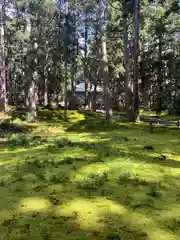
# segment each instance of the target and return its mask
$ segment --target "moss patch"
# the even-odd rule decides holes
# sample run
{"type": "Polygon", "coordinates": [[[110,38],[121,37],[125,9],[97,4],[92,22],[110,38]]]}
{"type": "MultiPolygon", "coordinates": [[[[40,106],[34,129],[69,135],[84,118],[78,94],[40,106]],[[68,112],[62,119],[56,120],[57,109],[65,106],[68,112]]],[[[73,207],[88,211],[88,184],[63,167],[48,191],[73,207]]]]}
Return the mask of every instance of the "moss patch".
{"type": "Polygon", "coordinates": [[[175,129],[168,128],[164,129],[158,128],[151,135],[146,129],[146,124],[133,124],[126,122],[119,122],[116,117],[109,123],[104,122],[102,114],[89,114],[74,112],[68,112],[69,122],[64,122],[57,114],[63,115],[61,111],[57,111],[54,116],[50,111],[45,113],[41,111],[43,122],[34,123],[31,132],[4,135],[0,147],[0,231],[2,239],[38,239],[101,240],[115,239],[132,240],[175,240],[180,239],[179,223],[180,215],[180,160],[179,135],[175,129]],[[47,121],[50,115],[52,121],[47,121]],[[43,113],[47,118],[43,118],[43,113]]]}

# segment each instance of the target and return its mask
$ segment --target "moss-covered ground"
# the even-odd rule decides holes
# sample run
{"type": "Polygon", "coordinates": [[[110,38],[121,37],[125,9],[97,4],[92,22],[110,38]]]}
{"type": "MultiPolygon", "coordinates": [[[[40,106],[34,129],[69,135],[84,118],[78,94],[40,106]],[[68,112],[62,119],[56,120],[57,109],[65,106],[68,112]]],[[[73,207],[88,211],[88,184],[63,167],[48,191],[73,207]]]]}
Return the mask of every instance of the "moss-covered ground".
{"type": "Polygon", "coordinates": [[[32,124],[16,119],[12,121],[5,120],[1,125],[0,142],[0,239],[6,240],[43,240],[47,239],[58,240],[180,240],[180,133],[176,128],[156,127],[152,133],[148,132],[146,123],[135,124],[121,121],[117,116],[110,123],[106,123],[101,114],[85,114],[74,111],[68,112],[69,121],[64,123],[61,111],[52,112],[45,110],[39,113],[39,122],[32,124]]]}

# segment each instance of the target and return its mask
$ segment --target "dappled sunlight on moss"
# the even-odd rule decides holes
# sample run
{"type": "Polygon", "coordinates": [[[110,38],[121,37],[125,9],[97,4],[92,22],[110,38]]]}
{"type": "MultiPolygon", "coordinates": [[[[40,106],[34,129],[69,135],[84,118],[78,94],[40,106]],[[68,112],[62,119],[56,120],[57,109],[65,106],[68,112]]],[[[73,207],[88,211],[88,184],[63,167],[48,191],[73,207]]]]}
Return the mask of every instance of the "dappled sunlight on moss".
{"type": "Polygon", "coordinates": [[[109,166],[110,172],[112,172],[112,175],[115,176],[119,174],[121,174],[128,171],[130,173],[131,177],[135,177],[140,179],[144,179],[148,181],[149,182],[157,180],[158,181],[162,179],[164,174],[160,171],[158,167],[153,164],[147,163],[143,164],[142,162],[137,163],[135,162],[126,160],[120,161],[120,159],[117,160],[115,157],[115,160],[112,159],[105,163],[109,166]]]}
{"type": "Polygon", "coordinates": [[[24,164],[25,159],[26,159],[35,155],[36,157],[41,156],[47,156],[47,153],[45,149],[46,149],[46,145],[42,146],[40,146],[28,149],[24,149],[22,148],[18,150],[18,149],[3,152],[0,153],[0,165],[18,165],[16,164],[20,165],[24,164]]]}
{"type": "Polygon", "coordinates": [[[74,148],[68,149],[70,148],[64,148],[63,151],[60,151],[60,150],[56,152],[55,152],[52,154],[57,156],[59,160],[69,157],[73,158],[71,159],[78,157],[82,157],[83,159],[83,156],[85,160],[86,157],[95,157],[96,155],[90,152],[89,152],[86,150],[79,148],[74,148]]]}
{"type": "Polygon", "coordinates": [[[180,161],[180,155],[173,155],[172,158],[172,160],[180,161]]]}
{"type": "Polygon", "coordinates": [[[103,119],[105,117],[93,114],[88,119],[84,113],[80,114],[76,111],[67,113],[71,115],[68,122],[64,122],[61,118],[63,111],[51,112],[46,111],[45,114],[51,118],[34,124],[35,128],[24,137],[31,139],[36,136],[42,139],[45,138],[45,143],[39,141],[37,145],[26,147],[5,145],[8,135],[4,137],[2,146],[0,150],[0,220],[1,224],[0,229],[2,240],[8,236],[12,239],[31,239],[94,240],[120,239],[127,240],[180,240],[180,233],[178,226],[180,214],[179,196],[180,192],[179,182],[180,162],[179,136],[176,131],[169,128],[155,128],[152,134],[147,131],[147,123],[139,124],[112,121],[107,125],[103,119]],[[70,127],[74,126],[73,131],[65,131],[70,127]]]}
{"type": "MultiPolygon", "coordinates": [[[[166,172],[164,173],[167,173],[169,177],[168,176],[167,181],[170,181],[173,177],[177,178],[177,183],[179,183],[179,178],[180,174],[179,173],[179,169],[177,168],[170,169],[166,168],[166,172]]],[[[165,177],[167,177],[166,175],[165,177]]]]}
{"type": "Polygon", "coordinates": [[[66,205],[60,206],[55,210],[56,216],[64,216],[72,218],[75,218],[78,223],[82,229],[104,231],[108,225],[108,228],[112,227],[113,229],[115,222],[117,228],[123,225],[132,232],[146,232],[147,234],[146,236],[148,240],[160,239],[165,240],[167,239],[174,240],[175,235],[171,231],[167,231],[166,229],[161,228],[153,218],[148,217],[148,216],[136,211],[132,211],[125,207],[110,200],[100,197],[102,198],[96,198],[92,200],[76,199],[72,201],[67,203],[66,205]]]}
{"type": "Polygon", "coordinates": [[[51,206],[50,202],[47,200],[42,198],[36,197],[29,197],[31,198],[26,198],[20,201],[19,206],[19,211],[24,213],[33,211],[38,212],[44,212],[48,211],[51,206]]]}
{"type": "Polygon", "coordinates": [[[180,204],[176,203],[178,204],[171,204],[171,206],[167,206],[167,209],[161,211],[161,213],[159,217],[158,216],[158,220],[162,220],[163,221],[164,219],[171,218],[179,218],[180,220],[180,204]]]}
{"type": "Polygon", "coordinates": [[[76,216],[76,218],[78,222],[83,229],[90,229],[99,230],[105,227],[105,216],[108,214],[121,214],[119,215],[126,213],[126,209],[124,207],[104,198],[95,198],[97,199],[90,200],[80,199],[76,199],[72,201],[67,203],[67,205],[61,206],[60,205],[56,211],[56,214],[62,216],[67,216],[71,217],[76,216]]]}
{"type": "Polygon", "coordinates": [[[3,153],[1,154],[5,153],[12,154],[17,154],[25,152],[28,152],[29,150],[30,154],[33,150],[38,150],[45,149],[47,146],[47,144],[44,144],[37,146],[29,148],[31,149],[27,148],[19,147],[14,149],[10,149],[6,148],[5,151],[0,152],[0,154],[3,153]]]}
{"type": "Polygon", "coordinates": [[[13,160],[6,160],[2,162],[0,162],[0,166],[2,166],[12,164],[17,164],[18,160],[19,159],[13,159],[14,162],[11,161],[13,160]]]}
{"type": "Polygon", "coordinates": [[[77,171],[75,173],[72,177],[72,182],[73,180],[77,181],[75,180],[81,181],[82,179],[82,181],[86,179],[91,174],[98,174],[100,177],[103,173],[107,173],[110,169],[106,164],[100,163],[93,163],[95,164],[90,164],[86,166],[83,166],[77,171]]]}
{"type": "Polygon", "coordinates": [[[148,233],[149,238],[148,236],[148,240],[156,240],[154,239],[163,240],[178,240],[177,237],[178,236],[169,230],[161,228],[163,229],[161,229],[158,227],[154,227],[154,229],[151,225],[147,231],[148,233]]]}
{"type": "Polygon", "coordinates": [[[141,179],[143,178],[149,182],[154,181],[159,181],[163,179],[163,172],[159,171],[160,170],[156,167],[150,164],[146,164],[142,165],[142,163],[137,163],[135,164],[134,162],[132,169],[132,175],[137,176],[135,177],[141,179]]]}

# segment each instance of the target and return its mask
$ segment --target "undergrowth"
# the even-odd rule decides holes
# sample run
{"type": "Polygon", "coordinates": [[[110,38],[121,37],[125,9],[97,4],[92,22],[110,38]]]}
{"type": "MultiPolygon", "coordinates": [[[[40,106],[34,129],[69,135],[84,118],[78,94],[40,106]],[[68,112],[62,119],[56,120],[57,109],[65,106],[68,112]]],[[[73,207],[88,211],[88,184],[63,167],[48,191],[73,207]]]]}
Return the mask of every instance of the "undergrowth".
{"type": "Polygon", "coordinates": [[[38,114],[40,122],[35,123],[30,129],[30,125],[24,122],[18,122],[19,126],[26,126],[29,131],[13,131],[12,126],[16,126],[17,122],[13,121],[1,126],[1,130],[8,129],[0,147],[0,223],[1,239],[25,239],[100,240],[154,240],[158,239],[169,240],[175,240],[180,239],[179,225],[180,209],[180,189],[179,185],[180,163],[179,136],[175,130],[158,128],[152,134],[145,130],[145,123],[136,124],[118,121],[117,115],[108,125],[103,119],[103,114],[96,114],[74,111],[68,111],[69,121],[64,123],[63,116],[63,111],[50,111],[43,108],[38,114]]]}
{"type": "Polygon", "coordinates": [[[34,136],[22,134],[12,134],[8,136],[7,144],[11,147],[31,147],[41,145],[47,143],[47,139],[45,137],[41,136],[34,136]]]}

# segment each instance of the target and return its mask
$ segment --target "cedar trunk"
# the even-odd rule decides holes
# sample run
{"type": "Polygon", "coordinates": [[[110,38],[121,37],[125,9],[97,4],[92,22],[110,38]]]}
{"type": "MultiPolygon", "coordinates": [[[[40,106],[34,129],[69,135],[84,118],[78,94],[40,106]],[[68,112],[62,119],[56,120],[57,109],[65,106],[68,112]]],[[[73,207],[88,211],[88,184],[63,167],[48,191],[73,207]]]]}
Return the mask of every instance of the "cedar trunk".
{"type": "Polygon", "coordinates": [[[110,95],[109,84],[109,80],[108,61],[107,51],[106,40],[106,30],[105,19],[105,15],[106,7],[102,0],[100,0],[99,7],[100,5],[100,35],[101,53],[101,60],[100,58],[101,64],[101,73],[103,81],[104,93],[104,105],[106,116],[106,120],[110,120],[112,109],[111,111],[110,104],[110,95]]]}
{"type": "Polygon", "coordinates": [[[134,78],[133,87],[134,93],[133,91],[134,97],[134,108],[133,115],[134,121],[139,121],[140,116],[139,115],[139,104],[140,106],[139,99],[139,55],[140,51],[139,47],[140,35],[140,0],[135,0],[134,3],[134,10],[135,28],[134,45],[134,78]]]}

